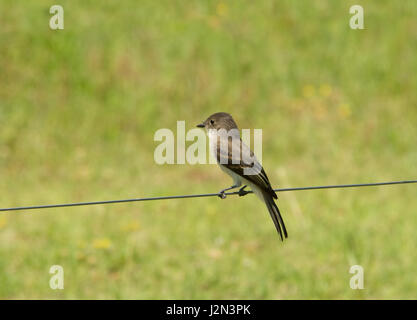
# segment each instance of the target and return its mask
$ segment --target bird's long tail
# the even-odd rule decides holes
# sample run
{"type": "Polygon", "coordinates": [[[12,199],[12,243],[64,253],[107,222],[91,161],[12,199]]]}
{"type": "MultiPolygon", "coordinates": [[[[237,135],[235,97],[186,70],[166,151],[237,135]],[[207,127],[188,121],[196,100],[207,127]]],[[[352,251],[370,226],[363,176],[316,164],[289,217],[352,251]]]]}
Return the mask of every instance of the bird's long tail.
{"type": "Polygon", "coordinates": [[[282,241],[286,238],[288,237],[287,231],[283,220],[279,210],[273,198],[270,194],[264,193],[263,194],[264,201],[268,209],[275,226],[278,233],[279,234],[282,241]]]}

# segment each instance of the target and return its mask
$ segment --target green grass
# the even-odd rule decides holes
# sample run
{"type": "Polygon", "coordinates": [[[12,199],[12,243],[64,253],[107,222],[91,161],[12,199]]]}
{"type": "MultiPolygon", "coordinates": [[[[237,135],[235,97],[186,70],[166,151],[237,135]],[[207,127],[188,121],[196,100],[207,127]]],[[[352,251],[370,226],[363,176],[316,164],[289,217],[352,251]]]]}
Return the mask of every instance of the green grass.
{"type": "MultiPolygon", "coordinates": [[[[176,120],[185,120],[189,129],[215,111],[230,112],[242,128],[263,128],[263,163],[274,186],[281,187],[364,182],[417,178],[417,88],[417,3],[413,1],[265,1],[134,1],[60,1],[65,11],[65,31],[49,30],[49,8],[55,1],[0,1],[0,207],[218,191],[230,184],[229,178],[213,165],[157,165],[153,160],[155,131],[161,128],[176,128],[176,120]],[[349,29],[349,6],[360,3],[365,9],[365,31],[349,29]]],[[[281,193],[279,202],[289,233],[289,240],[281,244],[265,207],[252,196],[222,200],[213,198],[137,203],[0,214],[0,299],[38,298],[217,299],[317,299],[377,299],[416,298],[417,191],[415,185],[372,188],[281,193]],[[65,290],[50,290],[48,269],[55,264],[64,266],[65,290]],[[361,264],[365,271],[365,290],[353,290],[349,288],[350,265],[361,264]]]]}

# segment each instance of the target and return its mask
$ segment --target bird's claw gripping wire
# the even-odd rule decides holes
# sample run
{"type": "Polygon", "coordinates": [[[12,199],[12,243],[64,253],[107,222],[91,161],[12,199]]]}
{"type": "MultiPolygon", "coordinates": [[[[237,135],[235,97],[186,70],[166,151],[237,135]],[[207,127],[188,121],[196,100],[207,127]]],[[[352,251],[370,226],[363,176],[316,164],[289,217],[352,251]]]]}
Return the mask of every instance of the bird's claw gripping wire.
{"type": "Polygon", "coordinates": [[[218,197],[221,199],[225,199],[227,197],[225,193],[225,190],[223,190],[219,192],[218,197]]]}
{"type": "MultiPolygon", "coordinates": [[[[235,185],[233,186],[220,191],[218,195],[219,198],[224,199],[228,196],[226,195],[225,192],[226,191],[239,187],[235,185]]],[[[238,194],[241,197],[246,195],[251,192],[244,190],[247,186],[246,185],[239,189],[238,194]]]]}
{"type": "Polygon", "coordinates": [[[247,187],[246,185],[244,186],[241,188],[240,188],[238,193],[239,197],[245,196],[246,195],[251,192],[245,190],[246,186],[247,187]]]}
{"type": "Polygon", "coordinates": [[[232,185],[231,187],[221,190],[218,195],[221,199],[225,199],[227,197],[225,193],[225,191],[226,191],[237,188],[238,187],[240,186],[238,185],[232,185]]]}

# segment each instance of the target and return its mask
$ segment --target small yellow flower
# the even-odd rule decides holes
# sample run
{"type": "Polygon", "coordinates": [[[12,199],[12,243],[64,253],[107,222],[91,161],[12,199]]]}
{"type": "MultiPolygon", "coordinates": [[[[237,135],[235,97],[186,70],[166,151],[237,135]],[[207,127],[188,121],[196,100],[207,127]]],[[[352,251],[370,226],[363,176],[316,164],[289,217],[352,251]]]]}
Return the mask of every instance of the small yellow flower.
{"type": "Polygon", "coordinates": [[[216,10],[218,16],[222,17],[226,16],[228,12],[228,8],[227,4],[226,4],[222,2],[221,2],[219,3],[218,4],[216,10]]]}
{"type": "Polygon", "coordinates": [[[351,116],[352,112],[351,108],[348,103],[344,103],[339,105],[338,110],[339,115],[344,118],[349,118],[351,116]]]}
{"type": "Polygon", "coordinates": [[[102,238],[98,239],[95,239],[93,242],[93,248],[98,249],[109,249],[112,245],[112,243],[110,239],[106,238],[102,238]]]}
{"type": "Polygon", "coordinates": [[[332,87],[330,85],[326,84],[322,84],[319,89],[320,95],[324,97],[329,97],[331,95],[332,91],[332,87]]]}
{"type": "Polygon", "coordinates": [[[0,216],[0,229],[4,228],[7,224],[7,220],[6,216],[0,216]]]}
{"type": "Polygon", "coordinates": [[[313,85],[305,85],[302,90],[303,92],[303,96],[307,98],[310,98],[314,96],[315,94],[315,89],[313,85]]]}

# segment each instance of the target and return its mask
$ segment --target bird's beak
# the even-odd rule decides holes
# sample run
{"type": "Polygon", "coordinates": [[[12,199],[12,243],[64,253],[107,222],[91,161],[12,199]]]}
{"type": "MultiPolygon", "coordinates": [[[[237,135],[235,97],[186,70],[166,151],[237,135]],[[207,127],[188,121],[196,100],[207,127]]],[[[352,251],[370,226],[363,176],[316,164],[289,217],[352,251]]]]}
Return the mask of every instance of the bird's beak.
{"type": "Polygon", "coordinates": [[[195,127],[204,128],[205,127],[204,123],[200,123],[202,124],[199,124],[195,127]]]}

